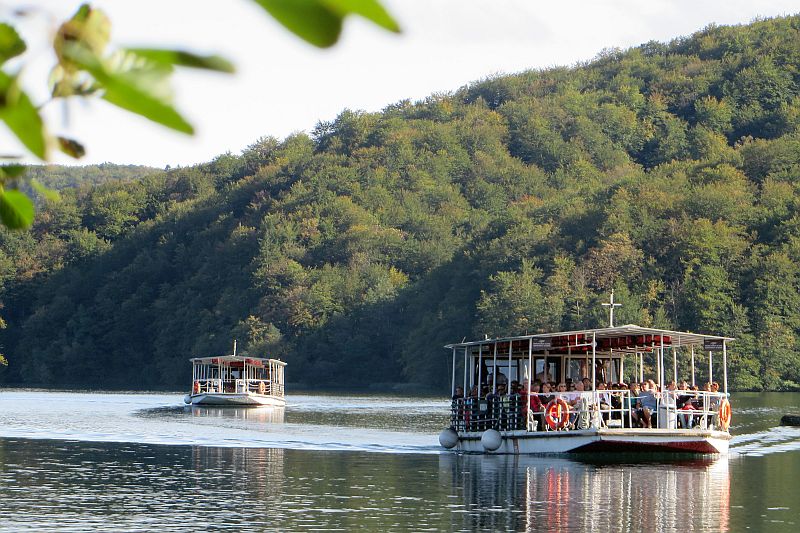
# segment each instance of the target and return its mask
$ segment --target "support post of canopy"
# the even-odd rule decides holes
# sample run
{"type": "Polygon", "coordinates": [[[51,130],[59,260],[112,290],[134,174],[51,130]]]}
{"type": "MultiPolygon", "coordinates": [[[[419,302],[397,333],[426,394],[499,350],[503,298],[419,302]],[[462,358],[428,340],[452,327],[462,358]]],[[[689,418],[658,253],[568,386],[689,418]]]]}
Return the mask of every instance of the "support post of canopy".
{"type": "Polygon", "coordinates": [[[597,400],[596,381],[596,332],[593,332],[592,337],[592,391],[593,403],[596,409],[598,404],[597,400]]]}
{"type": "Polygon", "coordinates": [[[643,366],[644,352],[639,352],[639,383],[643,382],[643,366]]]}
{"type": "Polygon", "coordinates": [[[497,378],[497,355],[498,343],[496,340],[494,344],[493,356],[493,360],[492,379],[493,383],[492,386],[492,390],[493,394],[496,394],[497,378]]]}
{"type": "MultiPolygon", "coordinates": [[[[608,363],[610,368],[608,372],[604,372],[604,382],[608,383],[613,381],[614,364],[613,361],[613,348],[610,348],[609,352],[609,356],[608,363]]],[[[605,370],[605,364],[604,367],[605,370]]]]}
{"type": "Polygon", "coordinates": [[[511,373],[512,355],[512,351],[513,341],[509,340],[508,363],[507,376],[507,386],[506,390],[507,394],[511,394],[511,373]]]}
{"type": "Polygon", "coordinates": [[[677,346],[673,344],[672,348],[673,356],[673,379],[677,385],[678,380],[677,363],[677,348],[680,347],[680,336],[678,336],[678,341],[677,346]]]}
{"type": "Polygon", "coordinates": [[[624,366],[625,352],[621,350],[620,355],[620,360],[619,371],[618,382],[625,382],[624,375],[624,366]]]}
{"type": "Polygon", "coordinates": [[[476,384],[478,388],[477,391],[477,397],[480,398],[482,391],[482,368],[483,364],[482,359],[483,345],[481,344],[479,345],[478,368],[478,380],[476,384]]]}
{"type": "Polygon", "coordinates": [[[692,345],[691,348],[691,383],[693,388],[696,385],[695,380],[695,360],[694,345],[692,345]]]}
{"type": "Polygon", "coordinates": [[[660,336],[660,355],[659,376],[660,374],[659,381],[660,390],[662,393],[665,389],[664,384],[665,375],[664,377],[665,370],[664,372],[664,339],[663,332],[660,336]]]}
{"type": "MultiPolygon", "coordinates": [[[[529,338],[528,361],[528,402],[530,402],[531,389],[531,385],[532,375],[534,370],[532,366],[532,338],[529,338]]],[[[530,404],[528,403],[525,408],[527,410],[530,404]]]]}
{"type": "Polygon", "coordinates": [[[712,375],[713,371],[713,366],[712,362],[713,358],[712,351],[708,351],[709,359],[709,366],[708,379],[708,383],[713,383],[713,379],[712,375]]]}
{"type": "Polygon", "coordinates": [[[727,367],[727,342],[723,338],[723,382],[724,392],[727,398],[728,390],[727,367]]]}
{"type": "Polygon", "coordinates": [[[455,345],[452,350],[452,369],[451,392],[451,397],[455,395],[455,385],[456,363],[456,350],[455,345]]]}
{"type": "Polygon", "coordinates": [[[468,348],[466,345],[464,348],[464,391],[465,399],[468,395],[468,366],[469,368],[468,361],[468,348]]]}

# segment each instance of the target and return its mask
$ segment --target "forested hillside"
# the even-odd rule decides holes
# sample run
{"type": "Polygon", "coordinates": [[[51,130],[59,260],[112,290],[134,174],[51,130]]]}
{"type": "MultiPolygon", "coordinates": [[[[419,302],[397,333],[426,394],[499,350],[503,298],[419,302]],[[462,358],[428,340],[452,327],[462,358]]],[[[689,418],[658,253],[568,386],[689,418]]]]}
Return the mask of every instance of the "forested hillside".
{"type": "Polygon", "coordinates": [[[310,135],[261,139],[239,155],[222,155],[210,163],[65,191],[62,203],[47,203],[30,233],[1,232],[0,279],[5,322],[1,345],[10,365],[0,372],[5,382],[120,388],[188,387],[188,357],[227,352],[236,337],[249,353],[279,356],[289,362],[288,380],[310,386],[362,388],[442,387],[450,378],[444,343],[474,337],[605,325],[607,317],[599,304],[613,287],[622,306],[615,321],[736,336],[731,357],[731,385],[741,389],[797,389],[800,382],[800,67],[800,16],[735,27],[712,27],[667,44],[652,42],[627,51],[609,50],[587,64],[488,79],[421,102],[399,102],[378,113],[345,111],[333,122],[319,124],[310,135]]]}

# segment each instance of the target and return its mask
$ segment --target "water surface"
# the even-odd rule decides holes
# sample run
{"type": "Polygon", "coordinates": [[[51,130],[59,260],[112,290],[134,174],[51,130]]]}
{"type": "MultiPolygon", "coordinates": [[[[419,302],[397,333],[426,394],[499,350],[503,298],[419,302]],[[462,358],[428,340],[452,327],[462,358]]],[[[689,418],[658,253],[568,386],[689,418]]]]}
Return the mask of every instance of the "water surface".
{"type": "Polygon", "coordinates": [[[797,531],[800,526],[800,499],[795,492],[800,478],[800,428],[774,428],[782,414],[800,403],[800,394],[735,395],[734,437],[729,458],[638,463],[634,457],[611,462],[606,459],[463,455],[440,451],[435,438],[446,419],[446,400],[347,396],[291,396],[285,409],[243,409],[183,408],[180,395],[0,391],[0,530],[190,530],[211,529],[295,531],[320,530],[448,531],[505,530],[552,531],[797,531]]]}

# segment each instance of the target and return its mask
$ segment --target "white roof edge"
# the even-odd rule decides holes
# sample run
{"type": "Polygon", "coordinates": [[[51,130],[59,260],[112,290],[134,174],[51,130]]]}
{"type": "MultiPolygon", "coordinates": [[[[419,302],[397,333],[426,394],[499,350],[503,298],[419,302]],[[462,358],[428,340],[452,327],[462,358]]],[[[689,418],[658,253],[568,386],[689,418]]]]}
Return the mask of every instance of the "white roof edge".
{"type": "Polygon", "coordinates": [[[448,349],[489,344],[535,338],[550,338],[560,336],[576,335],[580,334],[587,335],[595,334],[601,338],[629,334],[648,334],[683,337],[687,342],[681,342],[678,346],[686,346],[699,344],[702,339],[714,339],[733,342],[736,338],[722,336],[660,329],[644,327],[633,324],[602,328],[589,328],[581,330],[547,333],[543,333],[509,337],[505,337],[458,343],[447,344],[443,347],[448,349]]]}
{"type": "Polygon", "coordinates": [[[280,359],[268,358],[264,358],[236,355],[225,355],[223,356],[211,356],[192,358],[188,359],[192,362],[209,361],[209,362],[213,359],[221,359],[225,361],[239,361],[252,360],[250,361],[273,362],[285,366],[288,364],[280,359]]]}

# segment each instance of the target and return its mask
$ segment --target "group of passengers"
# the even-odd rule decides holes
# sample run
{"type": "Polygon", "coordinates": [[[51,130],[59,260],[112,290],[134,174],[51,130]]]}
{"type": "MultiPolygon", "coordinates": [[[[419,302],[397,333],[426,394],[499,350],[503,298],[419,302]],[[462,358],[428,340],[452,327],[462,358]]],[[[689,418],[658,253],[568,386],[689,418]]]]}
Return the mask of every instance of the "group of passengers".
{"type": "MultiPolygon", "coordinates": [[[[559,383],[538,378],[530,383],[530,395],[525,384],[514,380],[509,384],[502,373],[498,372],[496,385],[491,373],[480,387],[476,384],[465,398],[463,387],[457,386],[453,398],[453,419],[463,430],[479,431],[493,427],[506,430],[525,429],[529,411],[540,431],[548,429],[545,419],[545,411],[552,400],[561,399],[569,406],[569,418],[562,429],[588,429],[594,421],[601,425],[618,425],[623,427],[646,428],[656,427],[659,402],[677,414],[676,427],[687,429],[698,427],[704,417],[708,416],[706,423],[713,426],[715,413],[719,406],[719,396],[702,396],[699,387],[683,382],[670,381],[664,392],[652,379],[630,384],[596,382],[598,403],[592,402],[592,381],[588,377],[574,381],[570,379],[559,383]]],[[[703,392],[719,393],[719,385],[716,381],[704,384],[703,392]]]]}

